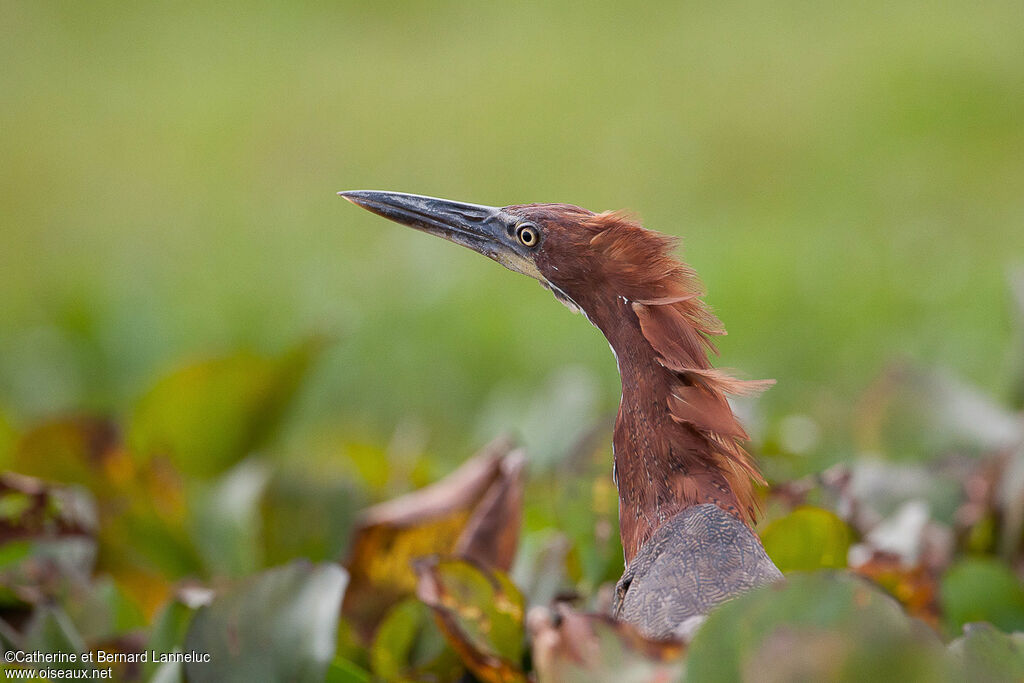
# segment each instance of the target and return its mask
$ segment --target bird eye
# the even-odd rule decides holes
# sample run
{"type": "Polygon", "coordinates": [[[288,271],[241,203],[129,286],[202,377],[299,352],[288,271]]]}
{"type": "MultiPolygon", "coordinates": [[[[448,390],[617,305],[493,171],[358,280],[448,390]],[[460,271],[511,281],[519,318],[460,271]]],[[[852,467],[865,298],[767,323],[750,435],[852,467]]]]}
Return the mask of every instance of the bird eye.
{"type": "Polygon", "coordinates": [[[538,244],[539,240],[539,234],[536,226],[528,223],[525,223],[518,226],[516,233],[519,240],[524,246],[532,248],[538,244]]]}

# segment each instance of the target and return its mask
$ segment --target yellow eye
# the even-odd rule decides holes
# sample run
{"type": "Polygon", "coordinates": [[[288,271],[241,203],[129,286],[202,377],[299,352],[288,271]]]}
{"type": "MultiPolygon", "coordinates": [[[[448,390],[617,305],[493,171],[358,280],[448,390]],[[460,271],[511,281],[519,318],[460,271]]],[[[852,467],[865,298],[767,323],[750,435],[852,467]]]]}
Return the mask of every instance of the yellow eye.
{"type": "Polygon", "coordinates": [[[538,244],[539,240],[539,235],[536,227],[531,224],[522,224],[517,229],[517,236],[519,240],[524,246],[532,248],[538,244]]]}

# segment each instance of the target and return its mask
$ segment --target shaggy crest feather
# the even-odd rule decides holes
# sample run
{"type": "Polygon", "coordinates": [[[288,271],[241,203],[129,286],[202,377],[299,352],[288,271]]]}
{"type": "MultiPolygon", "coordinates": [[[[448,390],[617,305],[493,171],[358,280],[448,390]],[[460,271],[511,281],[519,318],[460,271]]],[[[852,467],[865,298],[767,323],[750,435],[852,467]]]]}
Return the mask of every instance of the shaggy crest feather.
{"type": "MultiPolygon", "coordinates": [[[[649,443],[647,456],[664,462],[646,464],[648,478],[658,487],[657,477],[650,477],[650,469],[673,473],[664,482],[677,501],[663,500],[664,492],[655,492],[652,502],[658,517],[666,518],[688,506],[712,501],[753,525],[758,511],[753,485],[765,483],[751,457],[740,444],[749,437],[732,411],[725,395],[746,395],[767,389],[775,380],[743,381],[711,366],[707,352],[718,353],[710,338],[726,333],[721,324],[701,298],[703,290],[694,270],[673,256],[677,239],[643,228],[626,214],[613,212],[594,215],[586,224],[593,233],[589,245],[603,253],[604,277],[615,293],[628,300],[653,358],[662,370],[666,410],[679,431],[649,443]]],[[[630,558],[630,546],[637,550],[659,524],[658,519],[641,526],[631,538],[623,538],[630,558]]],[[[628,417],[621,414],[618,426],[629,430],[628,417]]],[[[625,402],[621,410],[629,410],[625,402]]]]}

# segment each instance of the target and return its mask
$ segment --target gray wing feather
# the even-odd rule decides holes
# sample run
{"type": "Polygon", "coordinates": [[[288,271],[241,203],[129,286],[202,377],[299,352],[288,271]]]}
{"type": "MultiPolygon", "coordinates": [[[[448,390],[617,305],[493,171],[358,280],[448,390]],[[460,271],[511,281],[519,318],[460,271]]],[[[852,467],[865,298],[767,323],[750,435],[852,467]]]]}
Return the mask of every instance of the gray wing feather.
{"type": "Polygon", "coordinates": [[[617,585],[614,612],[617,618],[633,624],[649,638],[673,637],[687,620],[705,614],[716,605],[736,595],[761,585],[782,579],[782,575],[766,554],[760,540],[745,524],[715,505],[705,504],[687,508],[662,525],[642,547],[628,567],[617,585]]]}

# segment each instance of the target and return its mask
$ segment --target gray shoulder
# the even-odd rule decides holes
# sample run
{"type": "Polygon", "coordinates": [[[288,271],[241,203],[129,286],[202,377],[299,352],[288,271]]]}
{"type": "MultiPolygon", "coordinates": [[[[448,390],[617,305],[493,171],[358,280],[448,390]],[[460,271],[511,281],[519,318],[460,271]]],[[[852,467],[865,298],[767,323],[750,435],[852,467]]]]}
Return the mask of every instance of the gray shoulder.
{"type": "Polygon", "coordinates": [[[716,605],[744,591],[781,579],[782,575],[766,554],[760,541],[746,525],[716,505],[706,504],[687,508],[658,528],[633,559],[618,583],[615,602],[615,617],[635,625],[649,637],[660,638],[669,637],[689,619],[705,614],[716,605]]]}

